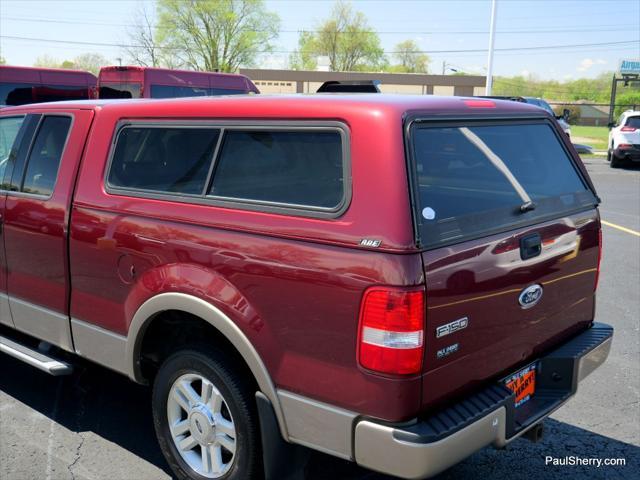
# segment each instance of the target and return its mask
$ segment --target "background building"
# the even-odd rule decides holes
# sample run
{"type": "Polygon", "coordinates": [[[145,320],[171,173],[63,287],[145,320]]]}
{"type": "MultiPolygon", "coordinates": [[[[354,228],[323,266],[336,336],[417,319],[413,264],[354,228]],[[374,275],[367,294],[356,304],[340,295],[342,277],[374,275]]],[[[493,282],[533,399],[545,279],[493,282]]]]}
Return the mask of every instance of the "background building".
{"type": "Polygon", "coordinates": [[[484,95],[485,81],[485,76],[459,75],[439,75],[395,73],[331,72],[319,71],[281,70],[249,69],[240,69],[240,73],[249,77],[258,87],[262,93],[314,93],[323,82],[339,80],[346,81],[377,80],[381,82],[382,93],[472,96],[484,95]]]}

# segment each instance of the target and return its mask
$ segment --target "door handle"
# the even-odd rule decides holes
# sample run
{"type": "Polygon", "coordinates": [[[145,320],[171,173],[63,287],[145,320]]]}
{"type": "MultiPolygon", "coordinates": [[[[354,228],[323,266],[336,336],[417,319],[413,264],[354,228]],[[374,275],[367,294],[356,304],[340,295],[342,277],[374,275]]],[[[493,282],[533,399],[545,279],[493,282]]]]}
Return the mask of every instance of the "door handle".
{"type": "Polygon", "coordinates": [[[539,233],[535,233],[527,236],[520,239],[520,255],[522,260],[533,258],[541,254],[541,237],[539,233]]]}

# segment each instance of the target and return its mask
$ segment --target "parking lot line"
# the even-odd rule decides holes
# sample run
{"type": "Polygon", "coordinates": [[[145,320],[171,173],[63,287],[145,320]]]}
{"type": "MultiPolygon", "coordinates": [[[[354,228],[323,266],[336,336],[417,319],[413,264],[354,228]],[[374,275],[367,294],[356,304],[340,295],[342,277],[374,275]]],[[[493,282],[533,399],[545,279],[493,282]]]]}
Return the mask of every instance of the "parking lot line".
{"type": "Polygon", "coordinates": [[[610,227],[615,228],[624,232],[640,237],[640,232],[631,229],[603,220],[601,220],[601,223],[610,227]]]}

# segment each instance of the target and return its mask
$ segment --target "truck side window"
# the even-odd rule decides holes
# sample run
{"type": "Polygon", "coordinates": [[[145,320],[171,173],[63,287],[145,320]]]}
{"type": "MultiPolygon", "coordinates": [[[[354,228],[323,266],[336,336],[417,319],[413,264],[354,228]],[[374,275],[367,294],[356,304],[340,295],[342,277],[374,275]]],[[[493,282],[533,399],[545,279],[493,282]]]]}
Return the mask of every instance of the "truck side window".
{"type": "Polygon", "coordinates": [[[108,176],[108,183],[110,187],[179,194],[202,195],[220,132],[218,129],[206,128],[162,127],[126,127],[118,135],[116,146],[108,176]]]}
{"type": "Polygon", "coordinates": [[[2,182],[15,140],[25,117],[21,116],[19,117],[12,117],[0,118],[0,182],[2,182]]]}
{"type": "Polygon", "coordinates": [[[50,196],[53,192],[61,158],[71,124],[71,118],[66,116],[45,116],[36,135],[34,143],[28,159],[22,188],[22,192],[50,196]]]}
{"type": "Polygon", "coordinates": [[[209,195],[233,199],[324,208],[336,208],[344,198],[344,187],[342,145],[341,135],[336,131],[257,131],[229,131],[225,133],[222,149],[218,159],[209,195]]]}

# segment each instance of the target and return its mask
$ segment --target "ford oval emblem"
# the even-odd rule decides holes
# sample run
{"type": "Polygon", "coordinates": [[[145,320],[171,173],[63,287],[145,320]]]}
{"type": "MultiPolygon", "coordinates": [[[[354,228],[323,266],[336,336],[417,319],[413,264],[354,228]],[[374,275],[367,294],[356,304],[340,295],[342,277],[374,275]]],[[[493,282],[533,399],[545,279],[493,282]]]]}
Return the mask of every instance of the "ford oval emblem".
{"type": "Polygon", "coordinates": [[[532,307],[536,305],[541,299],[543,294],[543,290],[542,286],[538,284],[534,284],[524,289],[520,294],[518,299],[520,304],[523,309],[527,309],[532,307]]]}

